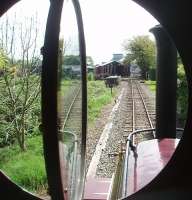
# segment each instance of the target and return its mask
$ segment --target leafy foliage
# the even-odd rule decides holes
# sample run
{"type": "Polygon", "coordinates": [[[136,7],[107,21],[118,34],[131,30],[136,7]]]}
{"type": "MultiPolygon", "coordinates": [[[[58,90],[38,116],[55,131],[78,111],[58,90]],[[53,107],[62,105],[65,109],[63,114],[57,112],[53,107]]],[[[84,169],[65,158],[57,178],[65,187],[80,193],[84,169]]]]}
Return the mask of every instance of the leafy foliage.
{"type": "Polygon", "coordinates": [[[184,68],[182,64],[179,64],[178,69],[178,78],[177,95],[177,109],[179,116],[181,122],[184,123],[185,119],[186,119],[188,103],[188,89],[187,82],[185,74],[184,68]]]}
{"type": "Polygon", "coordinates": [[[8,14],[2,19],[0,25],[1,29],[0,30],[1,35],[0,42],[0,96],[1,100],[0,105],[0,117],[1,121],[0,134],[0,146],[8,145],[17,142],[22,150],[26,150],[25,137],[33,133],[34,129],[37,134],[37,127],[36,129],[40,116],[40,83],[41,61],[38,49],[38,28],[37,15],[24,18],[24,22],[17,19],[16,13],[14,15],[14,21],[8,14]]]}
{"type": "Polygon", "coordinates": [[[67,55],[65,56],[64,57],[64,65],[80,65],[80,57],[79,56],[71,55],[67,55]]]}
{"type": "Polygon", "coordinates": [[[93,60],[91,56],[88,56],[86,57],[87,65],[91,66],[95,65],[94,64],[93,60]]]}
{"type": "Polygon", "coordinates": [[[2,68],[5,67],[6,63],[7,63],[8,59],[5,53],[4,52],[4,51],[1,47],[0,52],[0,70],[4,69],[2,68]]]}
{"type": "Polygon", "coordinates": [[[87,76],[88,81],[93,81],[94,80],[94,76],[93,72],[89,72],[87,76]]]}
{"type": "Polygon", "coordinates": [[[124,61],[125,64],[131,64],[131,62],[136,62],[136,64],[140,66],[142,71],[142,75],[145,80],[146,78],[146,74],[149,70],[150,68],[154,68],[155,62],[155,43],[146,35],[141,35],[143,36],[138,36],[133,38],[129,40],[124,44],[124,48],[127,53],[127,54],[124,61]]]}
{"type": "Polygon", "coordinates": [[[152,92],[155,92],[156,90],[156,81],[152,81],[148,80],[149,81],[145,81],[146,84],[152,92]]]}
{"type": "Polygon", "coordinates": [[[0,80],[0,89],[1,91],[0,96],[1,100],[0,105],[0,117],[1,121],[0,132],[0,146],[12,144],[17,141],[23,151],[26,148],[24,140],[24,137],[39,133],[38,128],[39,123],[40,119],[40,94],[39,96],[40,89],[39,76],[35,75],[32,75],[26,79],[27,77],[23,78],[4,73],[5,74],[0,80]]]}

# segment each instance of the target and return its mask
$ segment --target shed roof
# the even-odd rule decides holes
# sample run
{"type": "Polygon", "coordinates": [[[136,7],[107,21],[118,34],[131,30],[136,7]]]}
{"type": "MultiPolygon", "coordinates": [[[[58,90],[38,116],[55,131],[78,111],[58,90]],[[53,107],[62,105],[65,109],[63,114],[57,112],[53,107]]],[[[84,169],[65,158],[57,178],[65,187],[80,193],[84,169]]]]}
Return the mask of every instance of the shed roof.
{"type": "Polygon", "coordinates": [[[96,65],[95,68],[102,66],[106,66],[106,65],[115,63],[122,64],[119,62],[115,61],[111,61],[100,65],[96,65]]]}

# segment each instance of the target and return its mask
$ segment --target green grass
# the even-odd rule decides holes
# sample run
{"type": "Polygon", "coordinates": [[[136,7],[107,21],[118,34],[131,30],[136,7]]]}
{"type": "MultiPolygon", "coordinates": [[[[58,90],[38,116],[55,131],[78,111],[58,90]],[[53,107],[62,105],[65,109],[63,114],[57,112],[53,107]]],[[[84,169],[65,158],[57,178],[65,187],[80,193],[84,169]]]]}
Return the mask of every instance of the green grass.
{"type": "Polygon", "coordinates": [[[47,187],[47,180],[46,175],[43,155],[42,138],[41,136],[35,136],[35,137],[27,139],[26,144],[27,142],[27,150],[23,153],[16,144],[12,146],[0,149],[0,167],[2,171],[11,178],[14,182],[32,192],[40,192],[46,189],[47,187]]]}
{"type": "Polygon", "coordinates": [[[101,109],[106,105],[112,102],[112,101],[115,97],[117,93],[117,89],[115,88],[113,88],[113,92],[111,96],[111,89],[106,87],[104,83],[104,81],[99,81],[99,80],[97,81],[89,81],[88,84],[88,122],[89,124],[95,121],[95,120],[99,115],[101,113],[101,109]]]}
{"type": "Polygon", "coordinates": [[[145,81],[145,83],[149,88],[151,91],[155,92],[156,90],[156,81],[152,81],[148,80],[150,81],[145,81]]]}
{"type": "Polygon", "coordinates": [[[69,91],[73,86],[76,86],[80,84],[80,81],[78,80],[62,80],[61,85],[61,94],[63,95],[69,91]]]}
{"type": "MultiPolygon", "coordinates": [[[[30,191],[30,192],[34,192],[39,194],[46,191],[47,187],[47,180],[46,176],[44,160],[43,151],[42,136],[34,136],[30,138],[27,138],[26,143],[27,149],[24,153],[20,150],[17,144],[10,146],[5,147],[0,149],[0,169],[7,175],[16,183],[22,187],[30,191]]],[[[89,124],[93,123],[100,113],[102,108],[107,104],[111,103],[115,97],[117,93],[117,89],[113,87],[113,93],[111,96],[111,90],[105,86],[104,81],[88,81],[88,118],[89,124]]],[[[65,91],[71,86],[72,82],[71,81],[67,81],[62,83],[65,91]]]]}

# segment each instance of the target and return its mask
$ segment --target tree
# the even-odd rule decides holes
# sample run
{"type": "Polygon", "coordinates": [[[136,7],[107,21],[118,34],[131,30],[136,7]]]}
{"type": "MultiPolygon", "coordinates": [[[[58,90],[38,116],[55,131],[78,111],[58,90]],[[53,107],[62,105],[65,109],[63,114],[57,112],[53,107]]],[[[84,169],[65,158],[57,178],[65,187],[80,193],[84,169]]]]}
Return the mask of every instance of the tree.
{"type": "Polygon", "coordinates": [[[0,69],[4,68],[2,67],[5,66],[8,60],[7,56],[5,54],[3,49],[1,47],[0,52],[0,69]]]}
{"type": "Polygon", "coordinates": [[[137,65],[139,65],[142,71],[142,76],[145,80],[147,78],[146,76],[149,69],[154,67],[155,63],[155,43],[146,35],[141,35],[143,36],[138,36],[133,38],[129,40],[123,45],[126,52],[127,53],[124,62],[125,64],[129,64],[134,61],[135,61],[137,65]]]}
{"type": "Polygon", "coordinates": [[[37,36],[38,32],[37,25],[37,16],[33,16],[29,18],[24,18],[24,21],[16,23],[7,16],[6,16],[5,20],[1,22],[0,29],[1,38],[0,45],[1,51],[0,58],[0,62],[2,74],[0,83],[1,93],[1,101],[0,103],[3,108],[1,113],[1,117],[5,126],[4,132],[6,135],[6,141],[9,140],[14,141],[16,139],[22,151],[26,150],[25,137],[30,133],[32,128],[37,125],[39,119],[40,111],[40,77],[37,71],[39,72],[40,59],[39,52],[37,52],[37,36]]]}
{"type": "Polygon", "coordinates": [[[80,65],[80,56],[74,55],[65,55],[63,59],[64,59],[64,65],[80,65]]]}
{"type": "Polygon", "coordinates": [[[93,66],[94,64],[93,60],[91,56],[88,56],[86,57],[87,63],[88,66],[93,66]]]}
{"type": "Polygon", "coordinates": [[[178,56],[180,63],[178,63],[177,75],[178,73],[177,80],[178,84],[177,85],[177,109],[179,122],[184,126],[184,123],[186,119],[187,114],[188,100],[188,91],[186,75],[185,73],[183,64],[180,62],[182,62],[178,56]]]}

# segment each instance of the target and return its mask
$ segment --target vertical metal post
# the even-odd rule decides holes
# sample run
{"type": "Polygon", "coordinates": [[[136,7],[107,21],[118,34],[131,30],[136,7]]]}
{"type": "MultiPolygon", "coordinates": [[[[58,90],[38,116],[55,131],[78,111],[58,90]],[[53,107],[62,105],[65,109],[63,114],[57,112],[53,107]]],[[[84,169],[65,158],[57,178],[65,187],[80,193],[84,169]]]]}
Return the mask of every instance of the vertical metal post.
{"type": "Polygon", "coordinates": [[[156,92],[156,138],[172,138],[176,137],[176,101],[177,79],[177,51],[175,46],[168,34],[162,26],[158,25],[150,30],[154,35],[156,40],[157,50],[157,58],[156,79],[157,83],[156,92]]]}

